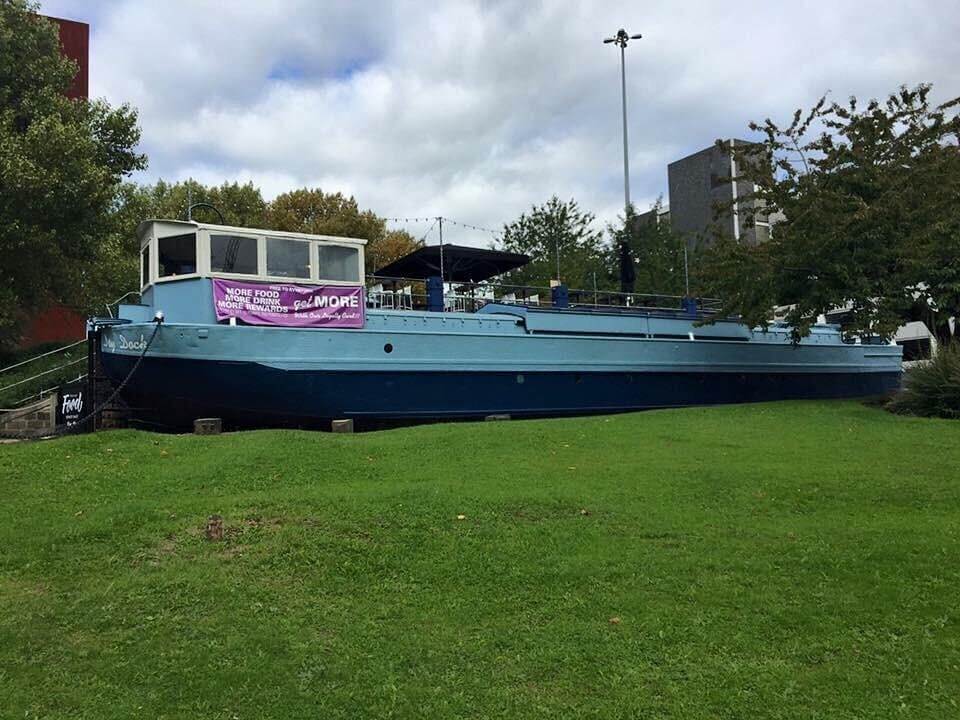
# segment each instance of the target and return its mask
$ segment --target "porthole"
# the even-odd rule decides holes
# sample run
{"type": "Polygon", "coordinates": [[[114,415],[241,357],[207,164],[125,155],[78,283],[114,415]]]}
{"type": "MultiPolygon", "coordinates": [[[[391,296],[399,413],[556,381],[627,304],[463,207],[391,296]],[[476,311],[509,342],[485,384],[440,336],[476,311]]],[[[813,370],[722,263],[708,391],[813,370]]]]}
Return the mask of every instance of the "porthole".
{"type": "Polygon", "coordinates": [[[516,377],[516,380],[517,384],[523,384],[525,380],[523,375],[519,373],[516,377]]]}
{"type": "Polygon", "coordinates": [[[393,349],[393,345],[390,343],[386,343],[383,348],[384,352],[388,354],[392,353],[393,349]]]}

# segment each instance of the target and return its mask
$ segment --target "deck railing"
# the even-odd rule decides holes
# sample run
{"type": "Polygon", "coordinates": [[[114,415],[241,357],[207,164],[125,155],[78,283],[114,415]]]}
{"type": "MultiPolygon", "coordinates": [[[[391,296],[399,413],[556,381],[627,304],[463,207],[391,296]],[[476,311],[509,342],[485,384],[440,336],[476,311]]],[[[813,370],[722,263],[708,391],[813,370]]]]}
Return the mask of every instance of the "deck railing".
{"type": "MultiPolygon", "coordinates": [[[[552,288],[529,285],[514,285],[495,282],[465,283],[446,283],[444,287],[444,311],[474,312],[489,303],[511,304],[532,307],[552,307],[552,288]]],[[[651,311],[678,312],[687,308],[684,297],[664,294],[632,293],[598,290],[568,289],[568,307],[584,310],[651,311]]],[[[367,278],[367,304],[369,308],[392,310],[427,310],[428,298],[424,282],[419,279],[370,275],[367,278]]],[[[717,313],[721,306],[721,301],[710,298],[694,298],[686,302],[692,302],[697,314],[706,315],[717,313]]]]}

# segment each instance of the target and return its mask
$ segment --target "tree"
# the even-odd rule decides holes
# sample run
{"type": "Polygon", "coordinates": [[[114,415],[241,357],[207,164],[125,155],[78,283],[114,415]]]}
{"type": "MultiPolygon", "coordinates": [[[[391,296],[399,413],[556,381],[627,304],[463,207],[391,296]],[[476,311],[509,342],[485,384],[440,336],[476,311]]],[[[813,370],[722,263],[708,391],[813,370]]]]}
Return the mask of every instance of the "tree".
{"type": "Polygon", "coordinates": [[[345,196],[341,193],[326,193],[318,188],[304,188],[279,195],[268,205],[266,215],[266,227],[279,230],[365,239],[369,242],[365,250],[366,273],[369,273],[421,247],[423,243],[404,230],[386,230],[386,221],[370,210],[361,210],[355,198],[345,196]]]}
{"type": "Polygon", "coordinates": [[[191,215],[193,220],[218,224],[259,228],[265,227],[267,207],[260,190],[250,182],[243,184],[225,182],[218,186],[206,186],[192,179],[171,184],[160,180],[155,184],[144,188],[147,203],[145,216],[140,220],[150,217],[173,219],[186,219],[188,206],[204,202],[217,210],[204,206],[194,208],[191,215]]]}
{"type": "Polygon", "coordinates": [[[102,313],[104,304],[115,300],[125,293],[138,287],[139,248],[136,233],[137,226],[147,218],[185,219],[189,203],[207,203],[217,209],[220,214],[207,207],[196,207],[193,213],[193,220],[220,223],[222,214],[224,224],[245,227],[264,227],[266,206],[259,189],[252,184],[224,183],[219,186],[206,186],[193,179],[171,184],[161,180],[152,185],[121,184],[114,202],[104,219],[104,230],[95,250],[81,296],[76,297],[77,305],[91,312],[102,313]]]}
{"type": "Polygon", "coordinates": [[[510,273],[504,279],[509,284],[544,287],[549,285],[551,279],[559,279],[574,288],[593,289],[596,278],[597,283],[606,282],[608,271],[601,231],[591,228],[595,218],[591,213],[582,211],[574,200],[563,202],[555,195],[543,205],[533,206],[528,214],[524,213],[516,220],[505,226],[500,246],[506,251],[525,254],[532,258],[529,264],[510,273]]]}
{"type": "MultiPolygon", "coordinates": [[[[279,195],[268,206],[266,217],[268,227],[279,230],[365,239],[369,242],[366,251],[366,270],[369,274],[375,269],[374,264],[387,255],[385,245],[383,253],[378,249],[387,237],[386,222],[370,210],[360,210],[355,198],[345,196],[341,193],[325,193],[319,188],[304,188],[279,195]]],[[[404,236],[394,235],[389,245],[396,247],[404,236]]]]}
{"type": "Polygon", "coordinates": [[[340,193],[326,193],[318,188],[304,188],[278,195],[269,205],[267,213],[267,223],[271,229],[314,234],[326,234],[371,240],[385,234],[385,222],[370,210],[361,211],[354,197],[347,197],[340,193]]]}
{"type": "Polygon", "coordinates": [[[754,182],[765,212],[783,219],[774,226],[771,241],[752,248],[724,239],[706,254],[704,272],[711,289],[725,301],[725,312],[739,314],[751,325],[761,325],[770,319],[774,305],[792,305],[786,319],[793,326],[795,342],[808,333],[817,316],[839,307],[850,308],[843,325],[846,332],[890,338],[906,319],[923,319],[942,339],[950,336],[948,318],[960,314],[960,123],[956,113],[960,98],[934,107],[929,100],[930,85],[903,87],[883,102],[872,100],[862,107],[854,97],[843,105],[822,99],[806,114],[798,109],[789,125],[781,128],[770,120],[749,127],[764,134],[760,149],[734,150],[740,178],[754,182]]]}
{"type": "Polygon", "coordinates": [[[136,234],[138,224],[148,218],[185,219],[188,204],[206,203],[217,210],[204,206],[194,208],[193,219],[201,222],[221,223],[229,225],[341,236],[368,238],[366,254],[368,272],[411,252],[423,244],[403,230],[384,231],[385,223],[369,211],[360,211],[353,199],[338,195],[325,195],[319,190],[301,190],[281,195],[271,203],[265,202],[259,189],[251,183],[224,183],[218,186],[207,186],[190,179],[172,184],[161,180],[152,185],[122,184],[106,219],[106,230],[96,254],[96,272],[88,278],[82,306],[102,313],[104,303],[114,300],[137,286],[139,255],[136,234]]]}
{"type": "Polygon", "coordinates": [[[103,230],[94,248],[80,293],[74,298],[75,306],[93,315],[103,315],[107,304],[112,303],[126,293],[139,289],[139,248],[136,232],[138,224],[153,215],[149,210],[149,189],[130,182],[120,184],[112,205],[104,219],[103,230]]]}
{"type": "Polygon", "coordinates": [[[387,230],[382,237],[369,242],[365,251],[366,264],[368,273],[372,273],[376,270],[424,246],[424,241],[416,238],[404,229],[387,230]]]}
{"type": "Polygon", "coordinates": [[[36,5],[22,0],[0,1],[0,259],[0,342],[11,342],[25,313],[54,301],[71,302],[84,294],[84,284],[91,275],[109,211],[115,202],[122,177],[146,166],[146,157],[135,151],[140,137],[136,112],[125,105],[114,109],[102,101],[70,100],[64,95],[76,72],[76,64],[60,55],[57,30],[51,22],[35,14],[36,5]]]}
{"type": "MultiPolygon", "coordinates": [[[[632,263],[634,279],[634,291],[638,293],[678,295],[686,294],[684,239],[671,229],[669,222],[660,220],[662,201],[658,199],[651,209],[650,216],[637,216],[632,205],[616,226],[609,224],[607,230],[611,240],[611,245],[607,253],[607,274],[610,279],[610,284],[620,286],[621,260],[628,256],[632,263]],[[629,250],[625,257],[623,249],[624,245],[629,250]]],[[[696,278],[692,277],[691,292],[696,288],[696,278]]],[[[691,252],[690,263],[695,260],[691,252]]]]}

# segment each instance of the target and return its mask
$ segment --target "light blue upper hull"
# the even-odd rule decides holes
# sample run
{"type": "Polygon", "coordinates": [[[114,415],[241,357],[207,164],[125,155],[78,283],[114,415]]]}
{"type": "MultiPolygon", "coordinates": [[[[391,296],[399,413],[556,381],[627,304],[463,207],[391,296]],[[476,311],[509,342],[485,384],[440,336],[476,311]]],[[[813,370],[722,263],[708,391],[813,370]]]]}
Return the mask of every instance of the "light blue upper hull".
{"type": "Polygon", "coordinates": [[[297,418],[349,416],[418,417],[468,416],[500,411],[531,416],[794,397],[844,397],[885,392],[898,384],[902,351],[897,345],[845,344],[835,326],[818,326],[798,345],[791,344],[788,327],[771,325],[764,333],[727,320],[697,328],[691,318],[667,314],[564,309],[560,310],[488,305],[478,314],[369,310],[363,329],[306,329],[218,324],[213,319],[207,279],[180,282],[176,293],[167,285],[156,287],[145,305],[124,308],[129,324],[102,328],[101,345],[105,366],[117,382],[125,378],[155,326],[146,320],[161,309],[167,317],[129,388],[141,403],[172,397],[218,414],[275,412],[297,418]]]}

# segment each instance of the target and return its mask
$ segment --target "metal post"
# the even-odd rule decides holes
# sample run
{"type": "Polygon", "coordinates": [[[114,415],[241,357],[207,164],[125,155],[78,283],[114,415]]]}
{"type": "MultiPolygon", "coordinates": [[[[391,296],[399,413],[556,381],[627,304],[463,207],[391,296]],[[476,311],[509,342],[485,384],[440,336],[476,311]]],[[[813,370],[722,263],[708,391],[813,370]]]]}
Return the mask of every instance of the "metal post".
{"type": "Polygon", "coordinates": [[[623,143],[624,175],[625,212],[629,213],[630,202],[629,179],[628,150],[627,114],[626,105],[625,66],[625,52],[626,43],[621,44],[621,64],[622,98],[623,143]]]}
{"type": "MultiPolygon", "coordinates": [[[[87,399],[90,403],[91,407],[96,408],[99,401],[97,395],[97,378],[98,366],[96,354],[99,348],[100,334],[100,330],[88,325],[87,334],[87,399]]],[[[82,430],[89,431],[96,431],[97,427],[97,420],[96,413],[91,413],[88,426],[82,430]]]]}
{"type": "Polygon", "coordinates": [[[559,241],[559,237],[556,233],[554,236],[555,245],[556,265],[556,278],[557,282],[562,282],[561,277],[560,262],[559,241]]]}
{"type": "Polygon", "coordinates": [[[614,43],[621,48],[621,80],[622,102],[623,140],[624,172],[624,187],[626,220],[629,220],[629,212],[630,204],[628,151],[627,111],[626,104],[625,59],[625,49],[630,39],[642,39],[640,34],[629,35],[626,30],[620,28],[614,37],[603,39],[605,44],[614,43]]]}
{"type": "Polygon", "coordinates": [[[439,224],[439,232],[440,254],[440,274],[441,280],[445,282],[444,263],[443,238],[442,231],[442,224],[443,220],[442,216],[438,216],[437,220],[439,224]]]}

